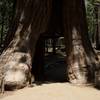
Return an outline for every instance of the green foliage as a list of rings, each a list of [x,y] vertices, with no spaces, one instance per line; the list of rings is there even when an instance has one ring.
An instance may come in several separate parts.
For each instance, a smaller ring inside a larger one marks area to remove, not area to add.
[[[9,28],[9,26],[12,20],[13,12],[13,8],[12,10],[14,0],[0,0],[0,41],[1,43],[3,39],[4,39],[7,32]]]
[[[92,37],[92,36],[95,32],[96,27],[95,26],[96,20],[95,15],[95,11],[94,6],[95,8],[94,4],[94,0],[86,0],[87,4],[86,2],[86,9],[87,15],[88,29],[89,35],[91,39]]]

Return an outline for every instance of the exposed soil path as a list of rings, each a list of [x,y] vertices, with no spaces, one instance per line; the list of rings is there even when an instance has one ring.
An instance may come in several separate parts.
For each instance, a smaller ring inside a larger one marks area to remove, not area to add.
[[[1,100],[100,100],[100,91],[92,87],[86,87],[72,86],[71,84],[67,83],[47,83],[49,84],[44,84],[32,87],[33,88],[26,88],[19,90],[18,90],[14,92],[9,94],[10,95],[4,96],[1,98],[0,99]]]

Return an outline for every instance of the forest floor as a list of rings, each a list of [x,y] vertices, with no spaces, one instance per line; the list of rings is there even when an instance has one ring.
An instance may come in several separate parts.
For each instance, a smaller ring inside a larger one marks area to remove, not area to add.
[[[52,55],[48,57],[47,56],[46,61],[47,61],[45,67],[45,74],[47,78],[47,80],[48,82],[36,84],[35,85],[34,87],[27,87],[19,90],[13,91],[7,91],[3,94],[1,95],[0,93],[0,100],[100,100],[100,90],[97,89],[91,86],[76,86],[72,85],[67,82],[62,82],[65,80],[66,76],[65,77],[66,72],[65,71],[66,67],[64,61],[64,57],[58,56],[59,57],[55,56]],[[50,82],[52,81],[57,81],[55,82]]]

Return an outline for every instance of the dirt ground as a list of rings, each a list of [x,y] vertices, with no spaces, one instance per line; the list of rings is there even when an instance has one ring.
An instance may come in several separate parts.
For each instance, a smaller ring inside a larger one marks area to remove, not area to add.
[[[100,100],[100,91],[92,87],[86,87],[74,86],[68,83],[47,83],[49,84],[45,84],[37,85],[31,88],[27,88],[29,87],[23,89],[12,92],[7,92],[3,95],[5,96],[1,95],[0,98],[0,100]]]

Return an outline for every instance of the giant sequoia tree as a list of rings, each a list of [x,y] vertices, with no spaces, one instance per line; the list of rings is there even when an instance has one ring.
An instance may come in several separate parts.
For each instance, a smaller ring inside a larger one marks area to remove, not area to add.
[[[63,8],[64,32],[66,45],[67,61],[68,68],[67,68],[69,79],[70,82],[78,84],[83,84],[90,83],[94,81],[95,75],[96,63],[98,59],[91,45],[88,35],[88,31],[87,27],[86,16],[84,0],[80,0],[74,1],[76,0],[70,0],[68,1],[64,0],[63,4]]]
[[[97,59],[96,55],[91,46],[88,36],[86,18],[84,2],[84,0],[17,0],[16,11],[12,26],[9,30],[8,34],[6,38],[5,45],[6,48],[2,54],[0,60],[0,68],[3,68],[5,83],[7,85],[22,85],[27,83],[29,76],[28,72],[31,71],[32,63],[32,62],[34,55],[35,50],[35,46],[40,34],[51,31],[52,29],[52,32],[57,30],[59,31],[63,30],[65,39],[66,47],[67,59],[66,57],[68,75],[69,77],[69,81],[73,83],[79,83],[81,84],[91,82],[93,81],[94,77],[95,62]],[[57,23],[53,22],[52,20],[54,17],[57,22],[56,18],[60,20],[58,20],[59,22]],[[57,9],[57,12],[59,8],[61,12],[53,15],[54,11],[56,12]],[[58,6],[56,10],[56,3],[60,3],[60,9]],[[58,26],[58,23],[62,24]],[[28,70],[27,66],[30,67]],[[55,26],[55,28],[53,27],[51,26]],[[60,30],[57,28],[61,28]]]
[[[27,77],[32,66],[32,60],[34,56],[35,46],[36,42],[38,39],[40,33],[43,33],[47,31],[48,23],[49,23],[49,19],[52,7],[52,0],[37,0],[17,0],[16,9],[16,13],[13,21],[12,26],[9,30],[8,35],[7,34],[6,40],[4,44],[6,48],[4,52],[2,53],[0,61],[0,68],[3,69],[5,81],[5,84],[9,86],[10,85],[21,85],[26,84],[27,80],[28,81]],[[28,68],[29,67],[31,68]]]

